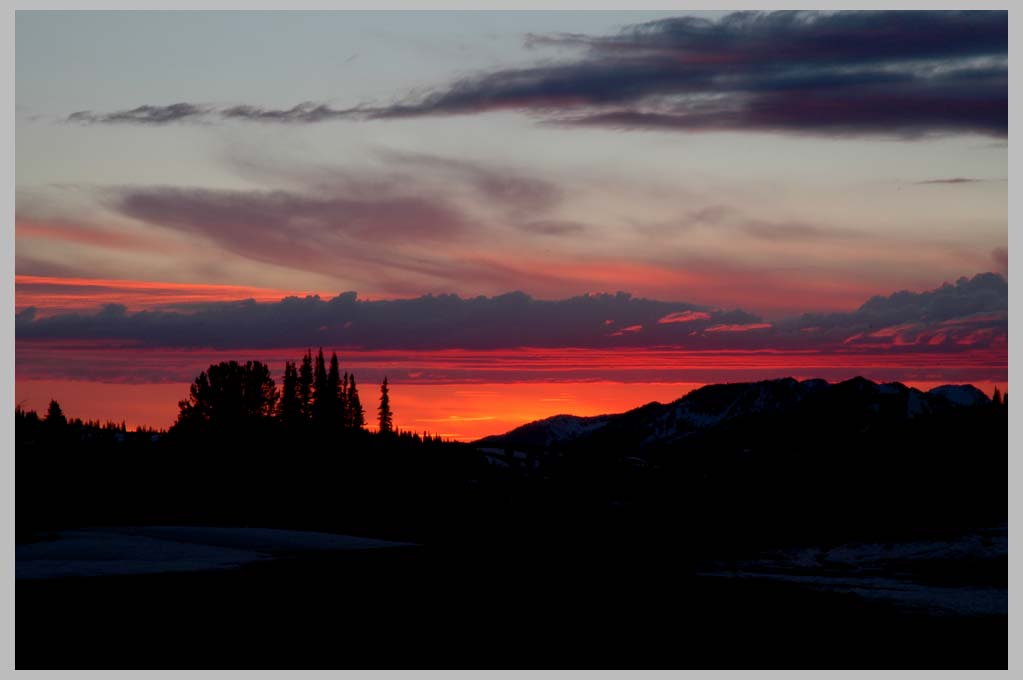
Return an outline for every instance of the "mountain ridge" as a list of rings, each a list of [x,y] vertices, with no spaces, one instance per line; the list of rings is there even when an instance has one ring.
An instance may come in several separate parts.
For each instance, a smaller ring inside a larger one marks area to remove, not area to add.
[[[591,416],[559,414],[525,424],[502,434],[488,436],[475,441],[473,445],[502,448],[546,449],[610,433],[630,439],[640,448],[679,441],[689,436],[740,420],[760,417],[789,416],[829,408],[843,413],[854,419],[873,416],[888,420],[911,420],[918,416],[991,403],[991,399],[972,384],[948,384],[935,387],[925,392],[899,382],[877,383],[860,375],[834,384],[818,378],[800,380],[790,377],[750,382],[725,383],[706,385],[665,404],[654,401],[624,412]]]

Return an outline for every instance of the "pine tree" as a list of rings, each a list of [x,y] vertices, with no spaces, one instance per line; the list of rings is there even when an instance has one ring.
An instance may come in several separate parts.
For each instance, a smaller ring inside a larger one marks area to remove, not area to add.
[[[393,414],[390,407],[388,381],[386,376],[381,385],[381,390],[380,401],[378,410],[379,418],[379,431],[382,433],[389,433],[393,432]]]
[[[308,420],[312,417],[312,401],[313,371],[311,350],[307,350],[307,352],[303,357],[298,379],[298,384],[300,408],[303,417]]]
[[[54,426],[62,426],[67,424],[66,418],[59,404],[56,400],[51,400],[48,407],[47,414],[45,417],[45,422]]]
[[[325,424],[328,418],[330,399],[327,395],[328,390],[327,385],[327,377],[326,366],[322,348],[320,348],[314,364],[313,392],[312,401],[313,420],[320,425]]]
[[[351,415],[349,405],[349,375],[345,370],[342,380],[339,392],[339,403],[342,416],[342,423],[345,428],[350,427]]]
[[[1002,404],[1002,397],[1000,392],[997,386],[995,386],[994,391],[992,397],[992,402],[996,407],[1000,407]]]
[[[341,401],[341,382],[338,359],[336,352],[332,352],[326,380],[326,388],[324,394],[324,408],[325,416],[331,426],[342,426],[344,423],[344,415],[340,407]]]
[[[348,426],[354,429],[363,429],[365,426],[365,412],[359,396],[354,374],[347,377],[349,381],[347,393],[348,411]]]
[[[281,421],[287,426],[293,426],[302,420],[302,406],[300,393],[298,372],[294,362],[286,362],[279,411]]]

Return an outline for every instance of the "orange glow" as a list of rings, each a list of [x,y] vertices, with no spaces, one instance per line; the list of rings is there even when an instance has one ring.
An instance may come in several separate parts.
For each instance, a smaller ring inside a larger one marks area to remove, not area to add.
[[[88,420],[112,421],[119,423],[123,420],[129,430],[138,426],[169,427],[177,416],[177,401],[187,398],[189,384],[162,383],[152,384],[123,384],[62,380],[18,380],[15,387],[16,404],[27,410],[35,410],[42,415],[46,410],[50,399],[56,399],[67,417]]]
[[[1005,343],[986,349],[963,348],[953,352],[931,351],[903,351],[896,347],[862,350],[688,350],[668,347],[595,349],[577,348],[521,348],[486,350],[449,349],[429,350],[369,350],[324,346],[325,352],[338,351],[343,367],[375,380],[385,374],[398,381],[436,384],[449,383],[574,382],[609,380],[617,382],[715,382],[758,379],[793,374],[828,376],[861,374],[871,379],[904,380],[924,379],[924,374],[939,374],[966,381],[1007,376],[1008,351]],[[100,372],[105,382],[187,382],[211,363],[227,360],[262,360],[279,372],[285,360],[296,360],[306,348],[216,349],[153,348],[106,341],[17,341],[16,346],[16,374],[19,379],[65,378],[100,379],[89,371]]]
[[[946,383],[973,383],[990,395],[994,385],[1007,389],[1007,346],[982,350],[965,348],[955,352],[859,351],[690,351],[668,348],[459,350],[414,351],[338,349],[344,370],[356,374],[368,418],[372,421],[380,379],[389,376],[396,426],[457,439],[470,439],[501,432],[530,421],[561,413],[588,415],[623,411],[650,401],[670,401],[705,383],[749,381],[787,376],[838,381],[860,375],[879,382],[898,381],[924,389]],[[51,397],[57,399],[69,415],[90,419],[125,421],[130,425],[170,426],[177,414],[177,401],[186,397],[189,383],[200,370],[217,361],[257,359],[268,363],[278,380],[285,360],[296,360],[305,348],[235,350],[151,348],[86,341],[62,342],[16,341],[16,396],[25,407],[43,411]]]
[[[701,385],[696,383],[538,383],[454,385],[391,384],[395,427],[465,441],[504,432],[525,423],[557,414],[592,415],[621,412],[652,401],[669,401],[680,397]],[[187,397],[189,385],[184,383],[125,385],[77,381],[47,380],[27,380],[16,383],[16,401],[24,408],[44,412],[50,399],[57,399],[68,417],[125,422],[129,430],[141,424],[164,428],[172,424],[177,414],[177,402]],[[363,385],[361,390],[368,421],[373,426],[373,412],[376,402],[375,386]]]
[[[492,434],[502,433],[526,423],[558,414],[588,416],[622,412],[653,401],[667,402],[678,398],[698,387],[700,383],[622,383],[600,382],[562,383],[531,382],[525,383],[455,385],[393,384],[392,395],[396,426],[420,432],[424,431],[457,440],[472,440]]]
[[[17,239],[28,238],[62,241],[90,246],[95,246],[117,250],[161,252],[167,252],[179,248],[169,241],[111,229],[60,220],[49,220],[45,221],[25,218],[16,216],[15,234]]]
[[[622,412],[653,401],[670,402],[700,387],[703,383],[532,382],[518,383],[437,384],[391,383],[391,394],[395,427],[467,442],[489,435],[502,433],[528,422],[560,414],[588,416]],[[68,417],[125,422],[129,430],[141,424],[164,428],[172,425],[177,413],[177,401],[188,396],[188,383],[140,384],[121,384],[60,380],[21,380],[16,383],[16,401],[24,408],[44,412],[50,399],[57,399]],[[361,392],[369,423],[372,427],[376,396],[375,387],[363,382]],[[1004,393],[1008,386],[1007,381],[970,381],[990,396],[996,384]],[[909,386],[924,390],[949,382],[944,380],[906,381]],[[799,380],[810,375],[794,375]]]
[[[262,302],[276,302],[285,297],[313,295],[320,293],[231,285],[179,283],[129,280],[54,277],[15,275],[16,312],[31,306],[37,307],[41,315],[70,311],[93,310],[105,304],[124,304],[131,312],[161,306],[250,299]],[[329,299],[335,294],[320,294]]]

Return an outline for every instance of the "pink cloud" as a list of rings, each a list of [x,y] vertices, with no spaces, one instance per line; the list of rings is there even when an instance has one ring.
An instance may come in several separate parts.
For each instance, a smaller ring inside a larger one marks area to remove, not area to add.
[[[699,312],[690,310],[686,310],[681,312],[674,312],[666,315],[658,320],[657,324],[688,323],[699,320],[709,320],[712,316],[706,312]]]
[[[644,327],[641,325],[630,325],[632,326],[625,327],[609,335],[614,336],[620,336],[624,335],[628,333],[633,333],[641,331]]]
[[[749,324],[721,324],[709,327],[704,330],[707,332],[744,332],[754,330],[771,328],[773,324],[767,323],[753,323]]]

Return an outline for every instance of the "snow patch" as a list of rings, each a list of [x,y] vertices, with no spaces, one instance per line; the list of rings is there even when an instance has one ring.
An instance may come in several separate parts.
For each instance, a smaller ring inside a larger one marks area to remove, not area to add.
[[[35,579],[74,576],[124,575],[233,569],[254,562],[289,554],[407,546],[411,544],[327,533],[258,528],[187,527],[176,526],[150,526],[142,527],[91,528],[58,532],[55,539],[16,546],[16,579]]]

